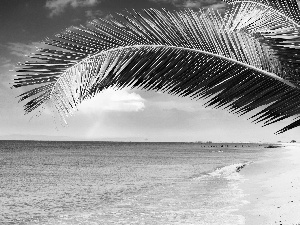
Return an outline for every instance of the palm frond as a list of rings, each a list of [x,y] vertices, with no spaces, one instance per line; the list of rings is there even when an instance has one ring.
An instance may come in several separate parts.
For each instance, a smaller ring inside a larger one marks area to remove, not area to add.
[[[223,17],[215,11],[199,12],[188,10],[176,12],[162,11],[150,9],[140,13],[136,12],[108,20],[101,19],[90,23],[89,27],[74,27],[61,34],[54,40],[47,40],[45,44],[65,50],[49,49],[43,49],[32,57],[39,60],[24,63],[24,68],[15,80],[14,86],[19,87],[31,85],[36,87],[21,95],[21,100],[32,98],[25,106],[26,113],[30,112],[44,104],[51,103],[64,119],[70,115],[82,101],[91,97],[109,87],[123,88],[128,86],[141,88],[149,90],[159,90],[181,96],[188,96],[195,99],[208,98],[207,106],[222,107],[234,113],[244,114],[262,106],[269,105],[254,117],[255,121],[263,121],[267,125],[289,117],[299,116],[300,110],[300,90],[297,86],[285,79],[285,70],[275,50],[255,37],[253,33],[233,27],[233,19],[229,17]],[[298,126],[300,118],[278,132],[280,133]]]
[[[229,0],[230,7],[226,14],[227,20],[231,21],[228,25],[233,29],[238,30],[242,30],[251,34],[267,45],[274,49],[278,57],[282,64],[284,72],[284,78],[300,86],[300,73],[299,69],[300,63],[300,56],[299,52],[300,46],[300,30],[299,15],[300,9],[299,9],[296,1],[270,1],[266,0],[246,1],[241,1]]]
[[[259,6],[263,6],[263,7],[267,6],[277,11],[286,16],[288,20],[293,21],[294,21],[294,23],[299,25],[300,23],[300,16],[299,7],[297,1],[298,0],[225,0],[223,1],[230,4],[235,3],[252,3],[259,7]]]

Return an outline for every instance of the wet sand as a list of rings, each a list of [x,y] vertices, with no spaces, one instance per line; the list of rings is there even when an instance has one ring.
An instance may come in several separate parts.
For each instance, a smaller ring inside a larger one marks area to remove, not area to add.
[[[244,199],[248,203],[240,209],[238,213],[243,215],[246,220],[246,225],[272,225],[277,224],[296,225],[300,224],[300,144],[282,143],[283,147],[268,151],[266,158],[261,161],[253,163],[241,170],[246,179],[240,186],[246,196]]]

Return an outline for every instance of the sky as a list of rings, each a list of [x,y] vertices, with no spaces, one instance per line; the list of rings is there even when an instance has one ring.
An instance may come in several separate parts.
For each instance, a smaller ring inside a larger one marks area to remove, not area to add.
[[[50,38],[71,26],[85,25],[87,21],[97,18],[109,18],[109,14],[121,13],[128,9],[137,9],[150,8],[176,10],[191,8],[196,10],[200,7],[204,8],[211,7],[222,10],[227,6],[221,0],[1,0],[0,15],[0,25],[1,29],[0,38],[0,139],[68,140],[100,140],[123,141],[182,141],[186,142],[201,141],[228,142],[275,142],[279,141],[286,142],[299,139],[300,127],[291,130],[280,135],[273,135],[276,131],[289,124],[292,120],[287,120],[265,127],[260,124],[251,123],[247,115],[240,117],[229,113],[225,110],[208,108],[203,107],[204,101],[197,101],[157,92],[152,92],[135,89],[107,90],[93,98],[81,104],[78,111],[67,121],[68,125],[64,126],[58,121],[53,118],[53,112],[46,110],[40,115],[32,114],[24,115],[23,103],[18,103],[18,95],[22,93],[22,89],[11,89],[17,63],[27,60],[26,56],[34,52],[41,41],[48,37]]]

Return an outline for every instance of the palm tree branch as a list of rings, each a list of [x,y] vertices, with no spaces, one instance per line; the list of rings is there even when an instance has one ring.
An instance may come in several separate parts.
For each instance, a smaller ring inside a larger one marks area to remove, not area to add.
[[[128,86],[150,90],[158,90],[181,96],[186,96],[197,99],[207,97],[213,97],[208,102],[208,106],[213,106],[217,108],[226,106],[231,111],[242,111],[242,113],[249,112],[265,103],[265,99],[272,98],[279,90],[282,95],[277,95],[277,99],[273,98],[271,103],[277,106],[272,109],[265,110],[261,120],[271,124],[272,120],[282,116],[282,112],[278,110],[278,106],[287,103],[285,96],[289,95],[299,96],[299,89],[295,86],[272,73],[266,72],[244,63],[215,54],[199,50],[183,48],[175,46],[153,45],[138,45],[136,46],[127,46],[109,50],[92,56],[75,65],[64,73],[57,81],[51,94],[52,103],[59,109],[64,118],[67,117],[74,112],[79,104],[86,99],[90,98],[104,89],[110,87],[124,88]],[[287,118],[297,115],[300,109],[299,107],[300,99],[296,97],[294,100],[297,104],[289,105],[285,106],[286,109],[285,116]],[[96,72],[89,69],[82,68],[99,68]],[[95,64],[91,67],[88,66],[93,63]],[[174,64],[179,66],[174,68]]]
[[[14,87],[19,87],[33,85],[37,87],[22,94],[20,101],[35,97],[25,105],[25,112],[30,112],[44,104],[51,103],[56,108],[63,119],[71,114],[82,101],[93,96],[108,87],[139,87],[151,90],[160,90],[181,96],[189,96],[193,98],[212,98],[207,104],[227,108],[232,112],[246,113],[256,108],[271,99],[269,104],[281,105],[284,96],[293,94],[298,97],[295,102],[299,102],[299,87],[286,79],[283,68],[274,50],[243,30],[231,29],[231,20],[224,18],[212,11],[202,12],[194,12],[190,10],[172,13],[165,10],[161,11],[151,9],[143,11],[147,16],[135,12],[120,19],[103,20],[91,22],[91,27],[74,27],[57,36],[58,40],[46,40],[45,44],[66,50],[41,49],[40,53],[31,56],[39,60],[25,63],[25,69],[18,71],[25,74],[19,74],[15,81]],[[281,112],[272,109],[264,112],[264,122],[274,115],[281,117]],[[290,117],[295,116],[299,106],[292,106],[285,115]],[[281,90],[283,94],[280,99],[273,99],[271,93],[277,93],[276,90]]]

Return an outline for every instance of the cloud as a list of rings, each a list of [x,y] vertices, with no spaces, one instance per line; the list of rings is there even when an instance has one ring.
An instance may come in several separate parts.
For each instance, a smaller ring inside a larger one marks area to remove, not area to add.
[[[208,7],[210,8],[218,10],[225,10],[225,9],[227,6],[227,4],[223,2],[221,3],[217,3],[210,6]]]
[[[8,43],[7,47],[10,52],[10,54],[20,57],[25,57],[26,55],[30,55],[31,53],[35,53],[38,49],[42,47],[45,44],[38,42],[33,42],[28,44],[20,43]]]
[[[227,4],[221,0],[150,0],[150,1],[158,3],[168,3],[173,5],[177,7],[188,8],[212,8],[220,10],[223,10],[226,6]]]
[[[95,5],[99,3],[99,0],[47,0],[45,7],[51,10],[50,15],[50,17],[56,16],[64,12],[64,10],[68,7],[76,8],[81,7],[90,7]]]
[[[205,8],[203,9],[211,8],[219,10],[223,10],[227,5],[226,3],[220,0],[188,0],[184,2],[183,6],[187,8]]]
[[[94,97],[81,103],[78,107],[79,113],[84,114],[88,114],[92,115],[97,114],[104,112],[118,111],[121,112],[136,112],[144,110],[145,106],[144,101],[145,101],[140,95],[133,92],[131,94],[128,89],[116,90],[111,89],[107,89],[102,92]]]
[[[0,88],[1,86],[0,95],[1,97],[1,91],[7,91],[3,88],[9,89],[11,85],[10,84],[11,80],[12,82],[12,71],[15,67],[11,60],[12,59],[5,58],[7,57],[0,56]]]
[[[184,7],[189,8],[200,8],[201,6],[201,4],[198,0],[197,2],[189,0],[190,1],[186,1],[184,4]]]
[[[0,57],[0,67],[5,68],[11,68],[13,65],[11,61],[12,60],[5,57],[1,56]]]
[[[90,20],[96,19],[104,16],[104,13],[100,10],[87,10],[85,13],[87,18]]]
[[[171,4],[177,7],[178,7],[182,6],[182,2],[184,1],[181,0],[149,0],[156,3],[164,3]]]
[[[200,111],[208,111],[212,110],[208,108],[204,108],[200,102],[191,100],[189,98],[185,98],[181,99],[178,97],[173,97],[172,95],[171,99],[166,98],[166,100],[160,101],[164,98],[162,97],[161,99],[157,99],[148,104],[149,105],[153,106],[151,107],[156,107],[161,110],[166,111],[172,111],[172,110],[185,112],[192,113],[196,113]]]

